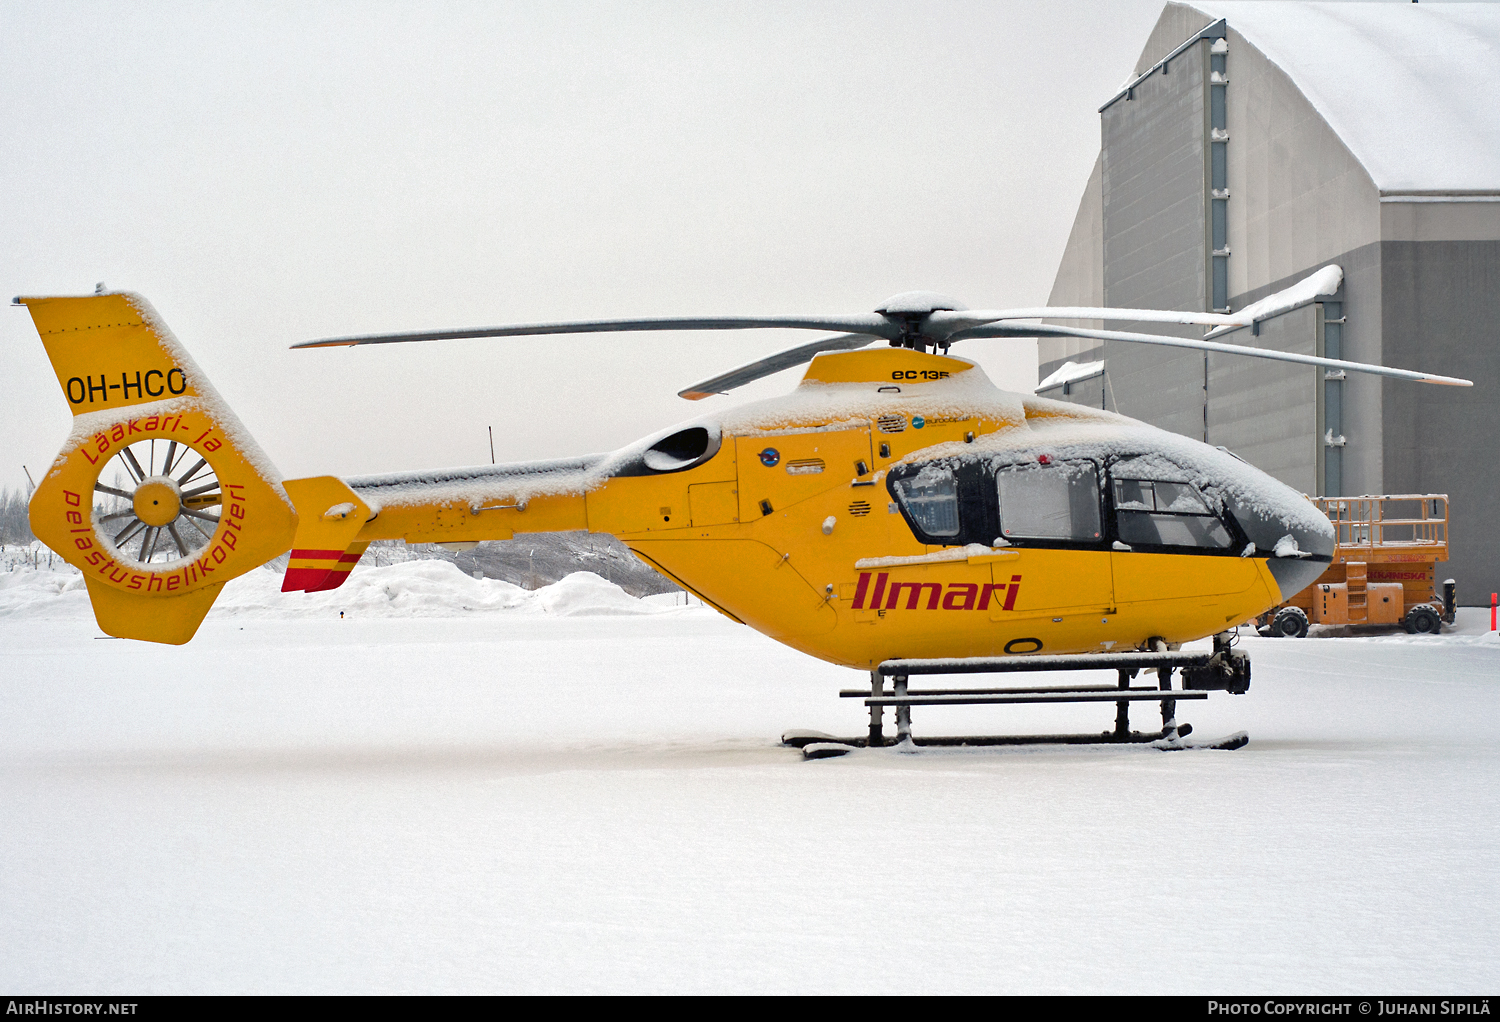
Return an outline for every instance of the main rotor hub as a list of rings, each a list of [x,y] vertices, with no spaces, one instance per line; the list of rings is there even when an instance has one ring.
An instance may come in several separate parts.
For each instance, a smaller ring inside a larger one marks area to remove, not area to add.
[[[147,526],[157,528],[163,527],[174,521],[180,513],[182,504],[181,491],[176,482],[168,476],[158,475],[143,480],[133,493],[132,506],[135,516]]]
[[[922,323],[935,311],[967,311],[967,305],[949,296],[927,291],[913,291],[899,294],[887,299],[876,312],[901,325],[902,334],[890,342],[892,346],[903,347],[924,351],[931,347],[935,350],[940,347],[946,350],[947,343],[922,334]]]
[[[892,296],[874,311],[881,314],[898,318],[916,317],[922,318],[935,311],[967,311],[968,306],[952,297],[929,291],[911,291]]]

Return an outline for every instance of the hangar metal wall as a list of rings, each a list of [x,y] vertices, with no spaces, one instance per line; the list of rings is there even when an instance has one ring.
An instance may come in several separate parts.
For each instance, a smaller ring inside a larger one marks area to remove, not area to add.
[[[1167,73],[1155,73],[1102,111],[1102,272],[1104,301],[1107,306],[1204,311],[1206,290],[1206,219],[1205,204],[1207,40],[1201,40],[1171,62]],[[1201,353],[1107,341],[1103,345],[1113,406],[1125,414],[1181,434],[1202,438],[1204,426],[1204,362]],[[1121,330],[1162,330],[1161,324],[1115,324]],[[1193,336],[1192,327],[1181,331],[1182,336]]]
[[[1202,356],[1114,342],[1041,339],[1039,373],[1047,377],[1065,361],[1105,361],[1104,375],[1048,395],[1103,406],[1230,449],[1303,492],[1325,495],[1445,491],[1453,501],[1452,560],[1438,571],[1458,580],[1461,603],[1482,603],[1500,584],[1500,536],[1488,527],[1488,514],[1500,500],[1500,473],[1489,468],[1500,415],[1500,319],[1492,307],[1500,288],[1500,180],[1489,193],[1384,192],[1287,73],[1229,25],[1217,56],[1202,39],[1101,111],[1101,156],[1087,186],[1052,293],[1051,303],[1204,310],[1212,303],[1210,201],[1226,203],[1224,248],[1230,308],[1241,308],[1333,262],[1344,268],[1343,291],[1328,301],[1263,324],[1259,337],[1240,330],[1227,340],[1461,376],[1477,381],[1473,389],[1436,387],[1356,374],[1328,380],[1321,371],[1223,356]],[[1135,68],[1138,75],[1216,22],[1188,3],[1168,2]],[[1227,187],[1214,194],[1211,145],[1226,146]],[[1224,131],[1213,132],[1209,87],[1224,88]]]
[[[1195,44],[1101,111],[1100,183],[1087,189],[1053,291],[1053,302],[1080,303],[1089,281],[1086,259],[1097,249],[1105,305],[1207,310],[1214,302],[1207,270],[1214,248],[1207,213],[1215,197],[1227,207],[1225,252],[1231,309],[1243,307],[1335,261],[1347,274],[1333,333],[1338,357],[1381,362],[1379,193],[1361,166],[1289,79],[1228,24],[1216,56],[1209,38]],[[1064,361],[1105,360],[1104,396],[1110,408],[1189,436],[1225,445],[1289,484],[1311,494],[1374,492],[1382,487],[1383,387],[1364,377],[1325,384],[1319,373],[1227,356],[1204,356],[1123,343],[1042,341],[1040,375],[1048,375]],[[1215,21],[1187,4],[1171,3],[1164,10],[1135,70],[1142,74]],[[1237,331],[1238,343],[1317,351],[1322,340],[1310,310],[1294,322],[1265,324],[1260,337]],[[1207,74],[1213,68],[1224,99],[1223,131],[1214,132]],[[1210,145],[1224,146],[1226,188],[1215,194]],[[1324,448],[1323,406],[1330,398],[1335,416],[1334,447]],[[1098,242],[1082,221],[1090,214],[1098,216]]]
[[[1323,373],[1311,367],[1212,353],[1207,355],[1205,442],[1224,447],[1303,493],[1318,494],[1318,447],[1320,406],[1318,388]],[[1309,355],[1318,354],[1320,306],[1312,305],[1263,323],[1258,337],[1247,327],[1218,338],[1226,342]]]
[[[1500,417],[1500,325],[1493,302],[1500,293],[1500,240],[1385,241],[1381,256],[1384,326],[1387,354],[1392,364],[1474,379],[1474,388],[1402,385],[1399,381],[1384,381],[1386,423],[1384,448],[1385,486],[1388,492],[1446,492],[1451,497],[1453,555],[1444,570],[1458,582],[1461,603],[1484,603],[1500,586],[1500,534],[1491,523],[1500,499],[1500,473],[1495,470]],[[1500,201],[1487,204],[1500,214]]]
[[[1107,396],[1103,371],[1086,378],[1052,386],[1044,389],[1039,387],[1036,392],[1038,396],[1050,399],[1066,401],[1111,411]]]

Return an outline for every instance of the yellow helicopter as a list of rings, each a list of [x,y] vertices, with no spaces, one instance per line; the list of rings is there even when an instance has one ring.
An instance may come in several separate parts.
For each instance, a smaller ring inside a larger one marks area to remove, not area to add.
[[[337,588],[374,540],[470,545],[526,533],[583,530],[614,535],[647,564],[734,620],[825,661],[872,671],[893,658],[986,658],[1171,648],[1249,622],[1317,578],[1333,553],[1333,528],[1306,498],[1224,451],[1109,412],[1000,391],[972,361],[948,354],[949,345],[972,338],[1051,335],[1103,338],[1219,351],[1465,387],[1467,380],[1216,342],[1211,338],[1333,293],[1342,275],[1331,267],[1234,315],[1092,308],[973,311],[937,294],[909,292],[859,316],[598,321],[329,339],[305,347],[610,331],[782,328],[839,331],[689,387],[680,396],[699,400],[795,365],[810,364],[792,394],[693,419],[611,453],[564,460],[364,477],[283,480],[144,298],[124,292],[15,299],[29,309],[74,417],[73,431],[31,499],[30,518],[35,535],[83,572],[99,627],[110,635],[169,643],[188,642],[227,581],[291,549],[284,591]],[[1192,324],[1213,329],[1202,339],[1041,324],[1039,318]]]

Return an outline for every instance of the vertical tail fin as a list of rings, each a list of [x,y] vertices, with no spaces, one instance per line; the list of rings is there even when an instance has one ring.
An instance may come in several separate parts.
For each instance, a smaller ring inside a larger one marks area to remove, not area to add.
[[[74,417],[73,430],[30,501],[33,534],[84,573],[99,628],[111,635],[177,644],[190,640],[225,582],[286,551],[294,533],[297,517],[276,470],[143,297],[125,292],[79,297],[17,298],[29,310]]]

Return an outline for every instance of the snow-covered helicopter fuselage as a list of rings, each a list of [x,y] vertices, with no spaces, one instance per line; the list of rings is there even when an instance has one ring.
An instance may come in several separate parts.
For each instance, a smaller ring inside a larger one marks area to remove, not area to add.
[[[336,589],[373,540],[470,544],[541,532],[584,530],[614,535],[643,560],[730,617],[823,660],[867,669],[893,658],[976,657],[1138,649],[1195,640],[1250,620],[1313,581],[1334,552],[1333,528],[1307,499],[1229,453],[1113,413],[999,391],[972,361],[927,351],[905,331],[908,314],[952,331],[988,314],[951,313],[924,295],[916,312],[895,306],[836,325],[867,332],[825,339],[734,371],[684,394],[696,397],[811,358],[793,393],[691,420],[612,453],[568,460],[382,476],[283,480],[145,300],[123,292],[80,297],[20,299],[29,308],[74,415],[74,430],[30,502],[33,532],[84,572],[98,623],[108,634],[170,643],[188,642],[225,582],[291,549],[284,590]],[[867,347],[875,333],[889,328],[891,346]],[[501,331],[560,332],[551,326]]]
[[[795,648],[834,663],[867,668],[893,657],[959,657],[1137,648],[1151,638],[1184,643],[1251,620],[1318,576],[1334,551],[1331,526],[1305,498],[1229,454],[1115,414],[997,390],[972,361],[897,348],[819,355],[793,394],[695,420],[608,456],[569,462],[349,479],[345,482],[373,514],[355,538],[463,543],[550,530],[582,529],[614,535],[646,562],[723,613]]]

